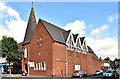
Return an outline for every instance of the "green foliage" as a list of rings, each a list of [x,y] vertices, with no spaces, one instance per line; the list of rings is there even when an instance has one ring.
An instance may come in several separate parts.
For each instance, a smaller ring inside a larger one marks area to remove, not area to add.
[[[115,58],[115,60],[113,62],[113,68],[115,69],[120,68],[120,59]]]
[[[7,57],[7,59],[10,63],[12,60],[13,63],[17,63],[21,58],[22,52],[20,51],[18,51],[18,46],[16,41],[11,37],[9,37],[3,36],[3,38],[0,42],[1,45],[0,50],[1,50],[0,55],[3,57]]]
[[[110,58],[108,57],[103,60],[110,61]]]

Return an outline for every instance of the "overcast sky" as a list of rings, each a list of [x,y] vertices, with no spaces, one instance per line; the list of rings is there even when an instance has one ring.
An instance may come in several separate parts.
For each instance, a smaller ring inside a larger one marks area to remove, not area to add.
[[[34,5],[34,9],[37,21],[38,23],[38,19],[41,18],[58,26],[62,28],[67,30],[71,29],[73,33],[78,33],[81,35],[79,36],[84,36],[86,37],[87,45],[89,45],[98,56],[104,58],[108,56],[109,57],[113,60],[114,60],[114,58],[118,56],[118,3],[116,2],[34,2],[33,5]],[[14,37],[15,39],[18,43],[22,42],[24,37],[31,8],[32,4],[31,2],[0,2],[0,39],[1,39],[3,35]]]

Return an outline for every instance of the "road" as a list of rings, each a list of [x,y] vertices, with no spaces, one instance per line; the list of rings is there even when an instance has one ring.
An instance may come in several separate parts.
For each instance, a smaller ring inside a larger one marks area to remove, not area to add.
[[[91,76],[79,78],[75,78],[67,77],[4,77],[1,79],[110,79],[108,78],[104,78],[103,75],[97,75],[95,76]],[[111,78],[114,79],[120,79],[118,78]]]

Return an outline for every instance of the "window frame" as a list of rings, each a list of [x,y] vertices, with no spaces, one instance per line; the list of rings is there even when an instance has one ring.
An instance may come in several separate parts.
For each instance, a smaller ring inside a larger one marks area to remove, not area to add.
[[[41,70],[41,63],[39,61],[39,70]]]
[[[46,70],[46,62],[44,62],[44,70]]]

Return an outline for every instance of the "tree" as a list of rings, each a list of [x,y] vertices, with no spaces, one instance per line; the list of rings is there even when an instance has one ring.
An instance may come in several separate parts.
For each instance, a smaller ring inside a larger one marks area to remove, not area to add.
[[[110,58],[108,57],[103,60],[110,61]]]
[[[114,69],[120,68],[120,59],[115,58],[114,62],[113,60],[113,66],[112,64],[113,68]]]
[[[16,63],[21,60],[22,52],[23,51],[18,51],[18,47],[17,42],[13,39],[15,38],[3,36],[2,40],[0,42],[1,46],[0,51],[1,49],[0,54],[0,56],[4,57],[2,58],[6,57],[8,62],[9,62],[9,72],[11,75],[11,71],[10,64],[11,62]]]

